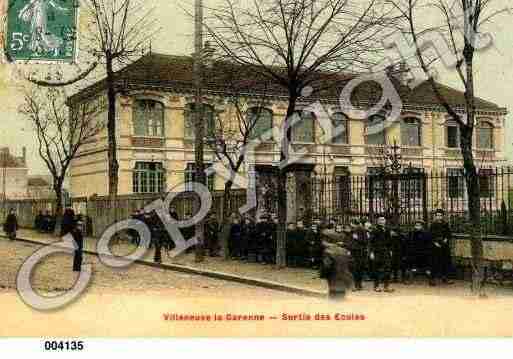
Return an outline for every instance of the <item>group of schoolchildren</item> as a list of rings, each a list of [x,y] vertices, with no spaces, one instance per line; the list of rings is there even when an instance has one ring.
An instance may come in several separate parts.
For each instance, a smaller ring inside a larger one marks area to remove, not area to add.
[[[311,225],[305,226],[302,220],[287,225],[287,266],[306,266],[316,268],[322,263],[323,247],[322,230],[330,228],[341,235],[343,245],[350,253],[350,267],[355,291],[363,289],[363,280],[367,277],[373,280],[375,291],[391,292],[390,283],[399,281],[408,284],[416,273],[428,275],[430,285],[441,283],[452,283],[448,280],[451,264],[450,250],[451,232],[448,225],[444,220],[443,210],[436,210],[430,227],[426,228],[422,220],[416,221],[414,228],[406,233],[395,227],[388,224],[385,217],[378,217],[376,223],[372,224],[368,219],[355,220],[348,226],[337,225],[333,223],[324,224],[314,220]],[[255,221],[250,215],[242,216],[232,214],[228,243],[230,258],[270,264],[275,263],[276,254],[277,216],[264,213],[259,215]],[[155,262],[162,262],[162,248],[172,249],[174,244],[161,221],[154,212],[136,211],[132,217],[146,223],[151,233],[151,243],[155,248]],[[205,220],[205,248],[209,256],[218,256],[220,252],[220,241],[221,227],[213,213]],[[194,236],[194,226],[180,229],[186,241]],[[177,212],[172,209],[170,214],[173,219],[178,220]],[[138,236],[134,233],[133,240],[138,242]]]
[[[355,292],[363,289],[362,282],[366,274],[374,281],[374,291],[393,292],[390,283],[401,281],[408,285],[416,273],[428,275],[430,286],[435,286],[441,283],[446,284],[453,283],[448,279],[451,269],[451,232],[448,224],[443,219],[444,214],[443,210],[437,210],[430,226],[426,229],[423,221],[418,220],[411,231],[403,233],[397,228],[388,225],[385,216],[378,217],[376,225],[372,225],[368,220],[353,221],[350,226],[342,229],[344,236],[344,245],[349,251],[351,258],[350,270],[353,276]]]

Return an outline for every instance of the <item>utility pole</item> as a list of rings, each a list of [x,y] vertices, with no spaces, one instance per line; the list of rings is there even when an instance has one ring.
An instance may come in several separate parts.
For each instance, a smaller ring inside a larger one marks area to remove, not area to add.
[[[204,185],[206,184],[206,180],[204,170],[204,151],[203,144],[205,128],[203,112],[202,95],[202,82],[203,60],[203,11],[202,0],[195,0],[195,32],[194,36],[195,42],[195,48],[193,62],[193,73],[195,89],[195,103],[194,107],[195,127],[195,181]],[[204,221],[200,220],[196,225],[195,230],[195,236],[197,240],[195,255],[195,261],[199,262],[203,261],[204,257],[203,249],[204,245]],[[201,205],[199,196],[194,200],[195,204],[195,214],[199,211]]]
[[[2,210],[3,220],[5,220],[6,216],[6,175],[7,157],[7,153],[2,151],[2,205],[3,203]]]

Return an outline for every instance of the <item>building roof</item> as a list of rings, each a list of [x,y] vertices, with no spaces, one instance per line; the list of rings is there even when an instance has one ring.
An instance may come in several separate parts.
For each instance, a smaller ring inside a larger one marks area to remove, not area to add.
[[[0,168],[26,168],[25,158],[23,156],[19,157],[14,156],[10,153],[10,149],[7,147],[3,147],[1,148],[0,149]]]
[[[117,80],[125,88],[143,87],[148,88],[165,88],[191,92],[194,88],[193,75],[193,59],[189,56],[180,56],[151,53],[142,57],[133,63],[116,72]],[[204,79],[202,87],[207,91],[220,92],[225,92],[237,89],[239,93],[247,91],[254,95],[262,94],[278,96],[287,96],[285,88],[275,81],[270,81],[259,69],[223,61],[215,63],[204,70]],[[324,72],[316,74],[316,78],[312,85],[315,91],[313,97],[329,100],[336,100],[340,95],[342,89],[356,74],[337,74]],[[425,82],[412,90],[396,78],[391,79],[404,104],[412,106],[423,106],[436,107],[440,106],[429,83]],[[375,103],[381,98],[381,87],[376,83],[368,81],[357,87],[352,95],[352,101],[364,103]],[[464,92],[439,84],[440,91],[452,106],[464,108],[465,104]],[[70,98],[71,102],[94,96],[100,91],[104,90],[106,83],[104,79],[81,91]],[[476,97],[476,108],[481,110],[505,112],[505,109],[492,102]]]
[[[28,178],[28,186],[33,187],[47,187],[51,184],[41,177],[35,177],[33,176]]]

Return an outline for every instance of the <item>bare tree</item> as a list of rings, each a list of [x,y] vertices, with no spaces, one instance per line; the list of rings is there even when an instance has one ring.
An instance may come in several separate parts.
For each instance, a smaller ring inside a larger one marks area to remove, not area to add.
[[[430,85],[438,101],[448,114],[452,120],[458,124],[460,132],[460,144],[463,160],[465,180],[467,189],[469,211],[473,276],[473,290],[478,294],[484,296],[484,279],[483,248],[481,234],[480,196],[479,179],[472,150],[472,140],[476,118],[476,108],[474,68],[474,61],[485,42],[491,40],[483,33],[485,25],[491,22],[497,15],[507,10],[492,7],[499,2],[492,0],[408,0],[398,1],[389,1],[400,11],[405,21],[404,32],[410,36],[414,46],[414,54]],[[455,60],[455,69],[464,88],[465,114],[459,112],[444,94],[442,86],[436,82],[432,73],[435,64],[442,60],[444,56],[452,56]],[[435,55],[431,52],[427,53],[424,40],[431,36],[434,32],[444,35],[438,39],[446,43],[435,43],[434,46],[438,46],[443,49],[447,48],[448,52],[438,51]],[[422,27],[420,18],[425,15],[429,10],[434,20],[429,26]]]
[[[33,74],[28,78],[31,82],[41,86],[50,87],[59,87],[76,83],[87,78],[96,69],[100,66],[105,77],[108,105],[107,129],[108,133],[108,162],[109,194],[111,201],[116,198],[118,190],[118,172],[119,166],[117,158],[116,127],[116,96],[118,92],[125,90],[116,80],[115,71],[143,54],[144,50],[149,48],[151,40],[156,32],[153,20],[151,16],[152,9],[147,9],[142,0],[82,0],[85,16],[89,19],[85,33],[81,34],[83,45],[82,52],[93,59],[88,67],[70,79],[62,79],[62,75],[56,80],[41,79],[38,73]]]
[[[283,163],[288,157],[288,146],[291,134],[288,123],[296,110],[296,103],[301,99],[304,88],[312,87],[315,94],[328,87],[333,87],[340,81],[340,72],[367,69],[373,65],[382,46],[379,40],[393,21],[390,10],[382,0],[255,0],[242,7],[238,0],[225,0],[223,4],[209,11],[210,15],[205,24],[209,36],[218,46],[228,58],[237,63],[253,69],[275,83],[287,94],[288,100],[287,112],[284,126],[286,133],[282,135],[280,156]],[[280,166],[278,182],[278,214],[279,220],[277,240],[277,265],[283,267],[286,263],[285,232],[286,210],[286,178],[287,166]]]
[[[103,123],[95,120],[94,111],[90,110],[86,104],[73,108],[67,106],[64,88],[46,88],[34,87],[24,92],[24,101],[19,110],[33,127],[38,145],[38,153],[46,165],[53,178],[53,188],[56,198],[56,215],[59,220],[62,216],[63,204],[62,188],[69,167],[81,147],[100,133],[104,127]]]
[[[225,183],[222,203],[223,211],[221,239],[221,254],[224,259],[228,259],[229,255],[228,244],[229,233],[231,225],[230,216],[232,198],[231,193],[236,177],[239,173],[250,153],[254,153],[258,144],[270,139],[270,133],[257,133],[257,127],[263,120],[267,100],[265,96],[265,84],[259,83],[258,85],[262,90],[257,100],[251,96],[252,102],[248,104],[249,98],[247,94],[257,85],[254,80],[245,79],[241,72],[235,69],[241,66],[228,64],[232,71],[223,72],[222,77],[227,90],[227,100],[228,111],[225,112],[225,116],[215,116],[214,130],[207,132],[205,142],[214,153],[216,157],[229,172]]]

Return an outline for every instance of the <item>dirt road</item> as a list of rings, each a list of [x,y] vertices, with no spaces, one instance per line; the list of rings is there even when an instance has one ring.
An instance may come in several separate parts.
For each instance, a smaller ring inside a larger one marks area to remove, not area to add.
[[[15,277],[20,264],[35,250],[34,246],[0,239],[0,305],[4,314],[0,331],[0,336],[150,336],[169,337],[202,336],[212,337],[227,336],[235,337],[260,336],[270,337],[323,336],[513,336],[513,289],[489,288],[489,299],[481,300],[468,296],[468,287],[462,283],[449,287],[431,288],[421,284],[410,286],[396,286],[397,292],[392,294],[375,293],[367,290],[356,294],[351,293],[345,301],[337,303],[233,283],[136,265],[123,270],[116,270],[103,266],[96,257],[86,256],[84,261],[93,265],[94,275],[88,290],[76,301],[63,309],[46,313],[36,311],[28,307],[20,300],[15,289]],[[43,293],[59,293],[71,287],[75,278],[71,270],[71,258],[66,255],[57,255],[49,258],[37,268],[34,277],[35,287]]]

